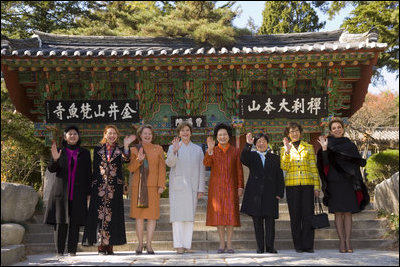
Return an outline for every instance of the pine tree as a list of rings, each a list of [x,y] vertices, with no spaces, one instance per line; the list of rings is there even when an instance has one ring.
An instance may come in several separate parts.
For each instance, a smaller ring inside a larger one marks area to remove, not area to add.
[[[387,43],[388,47],[386,51],[380,54],[377,65],[378,69],[386,67],[389,72],[397,72],[398,76],[399,64],[399,1],[334,1],[326,12],[328,13],[331,19],[344,8],[349,5],[353,5],[355,7],[348,18],[345,19],[343,25],[340,26],[346,29],[351,33],[363,33],[375,28],[379,30],[379,37],[378,42]]]
[[[263,13],[263,22],[259,30],[258,34],[276,34],[289,33],[312,32],[318,31],[324,27],[325,22],[319,23],[316,11],[309,2],[303,1],[266,1]]]
[[[37,30],[45,32],[52,32],[61,29],[70,29],[76,27],[76,18],[87,16],[89,13],[89,9],[93,8],[97,5],[95,1],[1,1],[1,35],[10,38],[27,38],[31,37],[33,30]]]
[[[232,24],[233,19],[237,16],[237,12],[230,9],[233,3],[229,3],[221,7],[216,8],[215,1],[175,1],[175,8],[170,10],[170,12],[164,16],[158,17],[154,22],[144,26],[141,31],[141,35],[151,36],[190,37],[202,44],[207,44],[218,47],[227,46],[233,44],[235,40],[236,32]]]
[[[156,6],[156,1],[98,1],[98,6],[90,10],[90,14],[77,20],[77,27],[72,29],[56,31],[60,33],[78,35],[117,36],[141,36],[141,29],[158,17],[163,15],[163,10]]]

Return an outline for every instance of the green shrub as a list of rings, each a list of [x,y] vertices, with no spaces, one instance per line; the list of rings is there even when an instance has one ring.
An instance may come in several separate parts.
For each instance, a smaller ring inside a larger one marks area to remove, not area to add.
[[[386,150],[379,153],[375,154],[368,158],[366,167],[367,177],[368,180],[375,183],[378,183],[382,181],[387,178],[389,178],[395,173],[399,171],[399,150]]]

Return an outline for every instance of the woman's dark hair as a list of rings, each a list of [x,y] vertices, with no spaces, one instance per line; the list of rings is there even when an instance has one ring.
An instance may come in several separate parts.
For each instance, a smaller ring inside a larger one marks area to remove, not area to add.
[[[291,129],[298,128],[301,134],[302,132],[303,134],[303,129],[301,125],[295,122],[289,122],[286,127],[284,131],[284,136],[289,138],[289,132]]]
[[[231,126],[228,125],[224,123],[220,123],[216,125],[214,129],[214,138],[216,138],[219,130],[221,129],[225,129],[227,132],[229,136],[230,139],[232,136],[232,130]]]
[[[81,141],[80,135],[78,127],[74,125],[69,125],[71,126],[67,126],[64,131],[64,138],[65,136],[70,130],[74,130],[78,133],[78,137],[79,137],[78,141],[76,145],[80,146],[81,142]],[[62,146],[66,146],[67,144],[67,142],[63,137]]]
[[[269,139],[267,134],[261,133],[259,133],[255,135],[253,144],[255,145],[260,138],[264,138],[267,142],[268,143],[269,143]]]

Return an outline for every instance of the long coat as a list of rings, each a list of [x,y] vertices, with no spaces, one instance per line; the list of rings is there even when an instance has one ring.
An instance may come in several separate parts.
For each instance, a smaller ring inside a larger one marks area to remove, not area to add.
[[[160,213],[160,195],[158,192],[158,187],[165,188],[166,168],[163,148],[159,145],[148,143],[143,143],[142,146],[148,162],[149,170],[147,179],[148,199],[148,208],[137,208],[137,201],[139,188],[140,166],[144,163],[137,160],[138,151],[137,147],[131,147],[131,160],[128,166],[129,171],[134,173],[131,186],[132,190],[132,196],[130,202],[130,218],[136,218],[156,220],[159,219]]]
[[[188,145],[182,144],[176,155],[173,152],[173,145],[170,146],[167,155],[166,164],[171,168],[169,176],[169,189],[170,211],[170,222],[183,222],[194,221],[197,203],[197,193],[205,191],[205,168],[203,164],[204,155],[201,147],[190,142]]]
[[[349,212],[356,213],[364,209],[369,202],[370,198],[368,191],[363,181],[360,168],[366,165],[366,161],[361,156],[355,144],[349,139],[345,137],[336,138],[331,136],[328,139],[328,147],[327,151],[319,150],[317,154],[317,163],[322,183],[322,189],[324,193],[323,203],[329,208],[329,213],[342,212]],[[356,193],[357,191],[362,195],[362,200],[358,198],[361,196]]]
[[[211,167],[211,171],[208,190],[208,198],[206,224],[208,226],[219,226],[228,225],[238,227],[240,226],[240,218],[238,188],[244,188],[243,169],[240,160],[240,151],[231,144],[225,154],[219,146],[214,147],[213,155],[209,155],[206,151],[203,162],[205,166]]]
[[[93,178],[91,199],[90,203],[88,219],[85,229],[82,243],[85,245],[92,245],[97,243],[99,245],[121,245],[126,243],[124,212],[123,193],[124,179],[122,173],[122,163],[129,160],[123,153],[123,148],[116,145],[108,163],[106,156],[106,144],[95,147],[94,151],[93,166]]]
[[[79,225],[85,225],[87,213],[87,197],[90,193],[91,189],[91,162],[90,153],[87,149],[80,147],[77,158],[76,174],[75,174],[73,198],[70,217],[68,213],[69,206],[68,201],[68,160],[65,148],[63,148],[59,159],[55,162],[52,158],[48,165],[48,170],[53,173],[56,172],[55,180],[51,189],[47,206],[44,218],[44,223],[54,225],[54,224],[63,223]]]
[[[283,172],[280,167],[280,160],[279,156],[268,152],[265,156],[265,164],[263,165],[259,154],[255,151],[251,151],[251,145],[246,144],[246,145],[241,154],[241,160],[244,165],[248,167],[250,171],[244,194],[241,208],[241,212],[251,216],[269,216],[277,219],[279,216],[279,202],[276,196],[283,198],[284,190],[284,181]]]

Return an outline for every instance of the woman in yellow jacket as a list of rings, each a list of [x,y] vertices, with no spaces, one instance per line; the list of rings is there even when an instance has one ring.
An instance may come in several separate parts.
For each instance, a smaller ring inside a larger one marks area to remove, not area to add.
[[[314,213],[314,197],[319,197],[320,185],[320,180],[316,165],[316,159],[313,146],[301,140],[303,129],[298,123],[290,122],[285,129],[284,135],[286,136],[283,140],[284,145],[281,149],[281,169],[286,172],[285,177],[286,194],[291,224],[291,229],[293,241],[296,252],[303,252],[314,253],[314,230],[311,226],[311,218]]]

